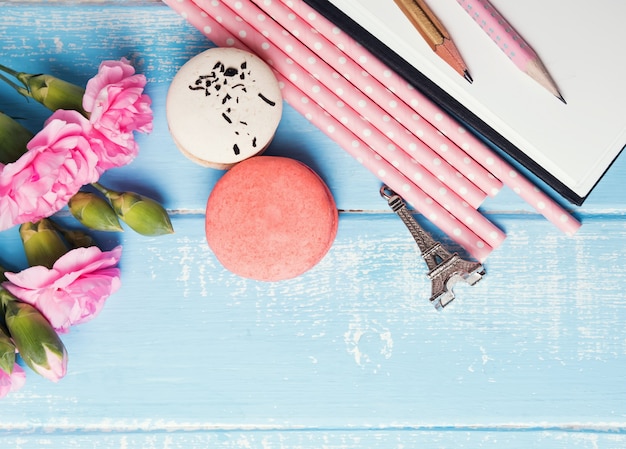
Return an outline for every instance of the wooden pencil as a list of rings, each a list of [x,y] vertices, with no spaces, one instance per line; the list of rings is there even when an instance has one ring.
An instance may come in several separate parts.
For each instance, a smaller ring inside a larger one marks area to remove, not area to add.
[[[445,27],[423,0],[394,0],[400,9],[409,20],[435,53],[464,78],[471,83],[473,81],[469,73],[467,66]]]

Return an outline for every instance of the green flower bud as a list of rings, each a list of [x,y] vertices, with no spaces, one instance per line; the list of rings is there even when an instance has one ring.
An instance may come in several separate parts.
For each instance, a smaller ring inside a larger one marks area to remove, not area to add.
[[[27,260],[30,266],[41,265],[51,269],[58,258],[65,254],[69,249],[60,234],[48,219],[43,219],[35,223],[28,222],[21,225],[19,231],[23,244]]]
[[[5,307],[5,314],[6,324],[21,357],[28,366],[43,377],[55,382],[59,380],[66,374],[68,357],[66,349],[58,335],[44,316],[32,305],[16,300],[3,300]]]
[[[87,115],[82,106],[82,101],[85,91],[82,87],[69,83],[51,75],[45,74],[30,74],[23,72],[18,72],[0,64],[0,69],[19,80],[23,85],[22,87],[2,76],[2,78],[21,94],[37,101],[52,111],[59,109],[76,110],[86,116]]]
[[[108,202],[101,197],[91,192],[77,192],[70,200],[68,204],[70,211],[74,217],[84,225],[92,229],[103,231],[124,231],[115,212]]]
[[[82,106],[82,101],[85,91],[82,87],[64,81],[51,75],[43,74],[33,75],[21,73],[16,77],[25,84],[31,94],[31,97],[53,111],[58,109],[75,110],[85,115],[87,115]]]
[[[8,374],[12,373],[15,362],[15,355],[16,349],[9,335],[7,330],[1,322],[0,325],[0,370],[2,370]]]
[[[124,192],[110,198],[112,206],[120,218],[134,230],[140,234],[148,236],[155,236],[169,234],[174,232],[169,216],[163,207],[157,202],[145,196],[132,192]]]
[[[5,164],[11,163],[17,160],[27,151],[26,146],[33,136],[33,134],[15,120],[4,113],[0,112],[0,163]]]
[[[94,186],[106,196],[117,216],[127,224],[135,231],[142,235],[151,236],[170,234],[174,232],[170,219],[165,209],[156,201],[140,194],[132,192],[119,192],[108,189],[95,182]]]

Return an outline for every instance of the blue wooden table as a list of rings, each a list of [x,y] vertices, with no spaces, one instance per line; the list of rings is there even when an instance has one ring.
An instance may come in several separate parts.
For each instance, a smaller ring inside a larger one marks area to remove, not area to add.
[[[127,57],[148,77],[155,118],[154,132],[139,137],[140,155],[131,165],[108,171],[103,181],[110,187],[140,191],[159,199],[170,213],[176,233],[165,237],[143,237],[133,233],[97,235],[103,248],[123,244],[122,286],[94,321],[74,327],[63,339],[70,356],[67,376],[55,385],[28,370],[27,385],[0,401],[0,447],[5,448],[365,448],[626,448],[626,261],[626,157],[619,158],[582,207],[573,210],[584,225],[573,238],[563,234],[508,189],[486,202],[480,210],[508,234],[505,243],[486,259],[487,276],[474,287],[458,286],[456,301],[439,313],[428,303],[430,283],[415,244],[404,225],[379,196],[380,181],[287,105],[275,139],[266,154],[289,156],[312,166],[328,184],[340,210],[339,235],[322,263],[297,279],[276,283],[263,283],[242,279],[222,269],[207,246],[203,229],[205,201],[222,172],[194,165],[176,149],[167,130],[164,103],[169,83],[180,66],[190,57],[213,45],[174,11],[158,1],[136,0],[124,2],[4,2],[0,4],[0,62],[22,71],[52,73],[81,85],[94,75],[101,60]],[[25,123],[35,131],[49,113],[2,86],[0,90],[0,110],[14,116],[29,112]],[[18,266],[25,263],[16,228],[0,233],[0,256]],[[435,236],[457,248],[434,230]]]

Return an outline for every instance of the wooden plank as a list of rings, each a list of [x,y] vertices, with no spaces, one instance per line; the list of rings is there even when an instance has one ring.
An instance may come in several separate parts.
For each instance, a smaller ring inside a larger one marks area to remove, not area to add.
[[[349,214],[342,216],[338,238],[330,253],[317,267],[296,280],[267,284],[241,279],[223,270],[205,244],[201,216],[176,216],[176,234],[166,238],[144,239],[123,236],[123,286],[96,320],[76,328],[64,338],[71,356],[69,376],[55,386],[31,374],[27,388],[4,399],[0,421],[5,428],[21,428],[35,416],[47,427],[70,424],[79,428],[151,423],[179,425],[254,426],[280,425],[322,428],[362,426],[456,427],[491,426],[623,427],[626,410],[624,372],[626,349],[626,308],[621,291],[625,270],[613,248],[624,245],[626,233],[621,220],[592,222],[570,245],[558,232],[540,234],[541,221],[522,220],[506,221],[512,230],[505,247],[490,258],[485,279],[472,288],[457,288],[459,298],[441,314],[428,305],[429,281],[410,237],[397,218],[387,215]]]
[[[625,436],[608,432],[560,432],[547,429],[515,430],[508,432],[489,430],[463,429],[451,432],[447,429],[417,430],[408,429],[392,430],[383,429],[371,431],[356,430],[234,430],[206,431],[194,430],[170,432],[139,431],[135,432],[110,432],[99,434],[70,433],[63,435],[40,433],[14,436],[0,440],[7,447],[44,449],[61,447],[69,449],[80,448],[156,448],[179,449],[199,448],[234,449],[262,447],[298,449],[311,448],[338,449],[358,449],[366,447],[373,449],[399,449],[407,447],[418,447],[422,449],[439,449],[445,447],[476,449],[499,449],[505,447],[509,449],[526,449],[530,447],[569,449],[589,449],[599,447],[605,449],[622,449],[626,444]]]
[[[486,202],[483,211],[509,235],[506,241],[486,262],[487,277],[474,287],[457,286],[458,299],[439,314],[427,302],[430,288],[423,263],[408,232],[378,194],[379,181],[289,107],[268,153],[298,158],[313,167],[328,183],[341,211],[338,237],[327,257],[309,273],[291,281],[269,284],[241,279],[223,270],[207,247],[203,233],[204,205],[211,188],[223,173],[194,165],[176,151],[165,123],[165,97],[171,77],[185,60],[212,44],[161,2],[133,1],[84,4],[0,3],[0,60],[22,71],[51,71],[71,81],[85,83],[103,59],[130,56],[149,79],[155,117],[155,132],[139,138],[141,153],[133,165],[108,172],[103,182],[113,187],[138,190],[160,199],[172,213],[176,234],[158,238],[139,237],[128,231],[120,235],[97,235],[104,248],[123,243],[122,286],[95,321],[76,327],[63,338],[70,354],[69,374],[58,385],[30,373],[25,388],[2,399],[0,410],[0,447],[371,447],[626,447],[626,315],[623,284],[626,272],[622,254],[626,244],[624,181],[626,159],[620,158],[583,207],[575,210],[585,224],[576,236],[568,239],[509,190]],[[15,229],[0,233],[0,263],[15,267],[26,265]],[[1,86],[0,110],[24,116],[25,100]],[[36,130],[48,113],[30,102],[26,124]]]

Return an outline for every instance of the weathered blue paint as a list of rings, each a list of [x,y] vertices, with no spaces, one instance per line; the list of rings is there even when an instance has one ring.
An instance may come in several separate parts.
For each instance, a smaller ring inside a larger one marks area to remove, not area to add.
[[[85,83],[103,59],[129,56],[149,79],[155,117],[155,132],[139,138],[142,153],[130,166],[108,172],[103,182],[112,187],[139,189],[160,199],[171,212],[176,234],[151,239],[131,233],[98,236],[104,247],[123,244],[122,289],[110,298],[98,319],[76,327],[63,337],[70,354],[69,374],[55,385],[29,372],[26,386],[0,402],[0,446],[8,448],[78,447],[227,448],[265,447],[332,448],[480,448],[626,448],[626,303],[624,295],[626,232],[626,159],[620,157],[583,207],[574,211],[584,224],[577,236],[567,238],[509,190],[486,202],[482,209],[509,237],[486,261],[487,276],[475,287],[458,286],[456,302],[439,314],[428,304],[429,286],[424,265],[408,232],[378,194],[379,181],[288,106],[269,154],[288,155],[309,164],[327,181],[341,210],[338,238],[324,261],[298,279],[272,284],[243,280],[223,270],[206,245],[203,228],[205,200],[221,172],[194,165],[176,150],[166,128],[164,104],[169,81],[183,62],[212,44],[160,1],[71,3],[0,3],[0,63],[25,71],[57,73],[68,80]],[[17,116],[29,110],[25,123],[36,131],[48,113],[1,86],[0,110]],[[1,261],[18,266],[25,264],[15,229],[0,233]]]

